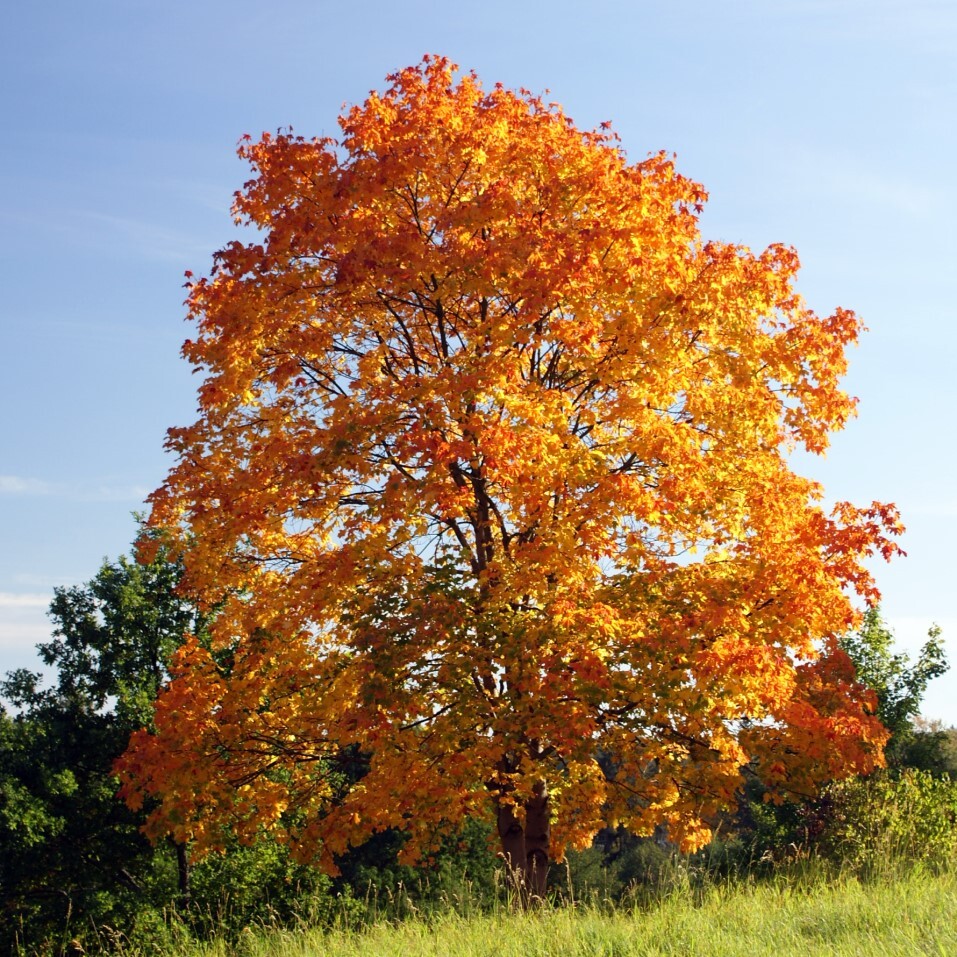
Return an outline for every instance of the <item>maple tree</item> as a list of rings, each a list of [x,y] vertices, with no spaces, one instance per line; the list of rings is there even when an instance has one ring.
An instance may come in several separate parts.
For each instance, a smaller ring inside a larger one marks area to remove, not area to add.
[[[183,558],[187,593],[217,611],[207,639],[186,641],[155,707],[155,731],[136,734],[118,768],[128,802],[156,800],[149,828],[192,842],[198,853],[221,845],[227,831],[249,841],[269,829],[333,871],[336,857],[383,828],[405,831],[404,860],[426,859],[443,835],[473,815],[496,820],[505,859],[531,893],[541,894],[547,863],[611,822],[645,834],[663,822],[683,848],[702,846],[750,765],[775,793],[812,791],[816,782],[874,768],[887,735],[838,640],[878,596],[865,558],[895,553],[899,518],[891,505],[823,507],[820,485],[791,471],[788,455],[796,447],[820,453],[855,410],[839,383],[861,324],[847,309],[819,318],[794,291],[797,254],[778,244],[761,253],[701,238],[697,218],[707,195],[662,152],[630,164],[609,127],[582,133],[559,107],[527,92],[483,87],[442,57],[428,57],[340,118],[341,139],[306,139],[285,131],[240,144],[255,174],[235,198],[236,221],[262,231],[257,240],[226,245],[207,278],[190,279],[188,305],[199,331],[183,353],[204,374],[197,424],[168,433],[178,462],[152,500],[151,520]],[[342,774],[343,755],[363,755],[364,774]]]

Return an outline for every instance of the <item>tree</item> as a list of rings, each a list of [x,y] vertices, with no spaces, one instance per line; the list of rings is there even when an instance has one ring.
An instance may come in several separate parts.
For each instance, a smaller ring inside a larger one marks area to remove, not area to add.
[[[0,940],[12,950],[16,940],[23,946],[62,945],[95,924],[127,925],[149,902],[155,856],[141,832],[143,815],[134,814],[117,799],[112,764],[125,749],[131,732],[150,719],[152,702],[167,677],[166,662],[187,631],[201,633],[201,620],[188,602],[174,594],[180,568],[160,552],[145,566],[125,557],[104,564],[87,585],[56,589],[49,613],[54,625],[52,639],[38,646],[42,662],[56,672],[53,685],[45,688],[42,675],[20,668],[0,683],[0,693],[18,710],[13,715],[0,711],[0,882],[5,907],[0,915]]]
[[[915,723],[928,683],[948,670],[948,665],[939,626],[932,626],[928,633],[928,639],[921,648],[916,662],[912,664],[908,655],[894,651],[894,636],[885,623],[878,607],[874,606],[865,611],[860,628],[842,637],[840,645],[852,660],[859,681],[874,691],[877,697],[877,714],[891,734],[887,747],[887,754],[892,763],[908,765],[936,742],[942,749],[941,730],[925,732],[915,729]],[[920,740],[923,734],[930,734],[926,740]]]
[[[930,681],[946,672],[948,666],[939,627],[934,626],[929,630],[927,642],[922,646],[916,662],[912,665],[907,654],[894,652],[894,636],[885,623],[878,607],[874,605],[865,611],[860,628],[842,637],[840,644],[854,664],[858,679],[877,694],[877,713],[883,723],[893,735],[904,734],[913,729],[913,722]]]
[[[198,422],[168,433],[178,462],[152,500],[151,524],[178,539],[187,594],[219,609],[208,642],[188,640],[156,705],[154,733],[141,731],[118,766],[129,802],[160,798],[150,826],[213,849],[231,832],[250,840],[271,829],[334,872],[336,857],[386,827],[405,831],[404,860],[427,858],[446,831],[470,816],[492,816],[518,884],[539,896],[549,860],[614,821],[643,834],[664,822],[684,848],[706,843],[715,814],[732,800],[749,762],[775,790],[810,791],[817,781],[875,767],[886,735],[837,638],[857,622],[854,602],[878,597],[863,560],[876,551],[890,558],[900,523],[892,505],[821,507],[822,489],[788,467],[795,446],[820,454],[855,409],[838,384],[861,323],[844,308],[820,319],[793,291],[798,256],[783,245],[762,252],[701,239],[696,218],[707,195],[660,153],[630,165],[609,129],[581,133],[559,107],[523,91],[490,90],[442,58],[428,57],[340,118],[341,141],[277,133],[239,146],[255,173],[234,201],[237,221],[261,231],[261,241],[233,242],[216,254],[210,276],[189,281],[188,309],[199,330],[183,354],[203,374]],[[363,755],[368,769],[348,787],[330,770],[349,749]]]

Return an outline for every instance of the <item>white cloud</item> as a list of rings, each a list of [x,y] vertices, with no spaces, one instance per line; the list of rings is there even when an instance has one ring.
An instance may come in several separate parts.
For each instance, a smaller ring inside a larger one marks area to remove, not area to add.
[[[151,490],[145,486],[132,484],[128,485],[92,484],[79,483],[72,486],[62,483],[27,477],[8,475],[0,475],[0,494],[28,496],[60,496],[71,500],[86,501],[110,501],[143,503]]]
[[[57,486],[53,483],[33,478],[9,475],[0,475],[0,494],[25,495],[45,495],[52,494],[57,490]]]
[[[22,594],[2,592],[0,596],[0,677],[17,668],[27,668],[31,670],[42,670],[43,666],[36,653],[36,644],[51,640],[51,625],[45,614],[52,596],[27,593]]]
[[[52,596],[49,594],[0,592],[0,609],[46,608],[50,603]]]

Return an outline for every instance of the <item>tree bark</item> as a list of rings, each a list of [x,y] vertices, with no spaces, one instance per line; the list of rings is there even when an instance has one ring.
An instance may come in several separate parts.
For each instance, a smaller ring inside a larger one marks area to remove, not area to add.
[[[534,787],[534,796],[524,804],[524,822],[516,815],[514,805],[498,801],[498,830],[509,882],[516,895],[517,902],[523,907],[533,906],[544,900],[550,859],[549,854],[550,831],[548,790],[544,781],[537,781]]]
[[[537,781],[534,787],[535,796],[525,805],[526,884],[530,901],[534,902],[544,901],[550,858],[549,846],[550,842],[550,814],[549,797],[545,781]]]
[[[170,837],[169,839],[175,850],[177,862],[178,887],[177,904],[182,910],[186,910],[191,903],[190,866],[187,845]]]

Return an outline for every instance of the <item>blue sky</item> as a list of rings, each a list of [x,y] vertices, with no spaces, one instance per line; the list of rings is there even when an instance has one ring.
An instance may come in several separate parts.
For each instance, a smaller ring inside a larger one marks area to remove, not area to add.
[[[34,644],[50,634],[45,612],[55,586],[91,579],[103,559],[126,552],[136,529],[131,514],[169,468],[162,447],[165,429],[194,419],[196,382],[177,350],[190,329],[182,322],[183,272],[206,272],[212,252],[231,238],[230,197],[248,175],[233,151],[240,136],[291,125],[305,135],[334,134],[341,106],[361,100],[391,72],[437,52],[478,73],[485,83],[549,91],[582,128],[611,120],[633,160],[660,149],[676,152],[680,171],[704,184],[711,197],[701,221],[704,235],[760,248],[777,240],[795,245],[804,264],[798,288],[817,312],[843,305],[860,313],[871,330],[852,355],[847,387],[860,398],[860,415],[834,442],[826,459],[800,460],[834,499],[896,501],[907,523],[906,559],[876,567],[885,613],[905,650],[918,646],[932,621],[942,626],[955,671],[934,683],[925,701],[925,715],[957,725],[957,587],[953,543],[957,525],[954,356],[957,352],[953,177],[957,169],[957,6],[950,0],[697,0],[597,2],[365,3],[138,0],[8,4],[0,37],[0,322],[8,403],[0,434],[0,671],[35,664]]]

